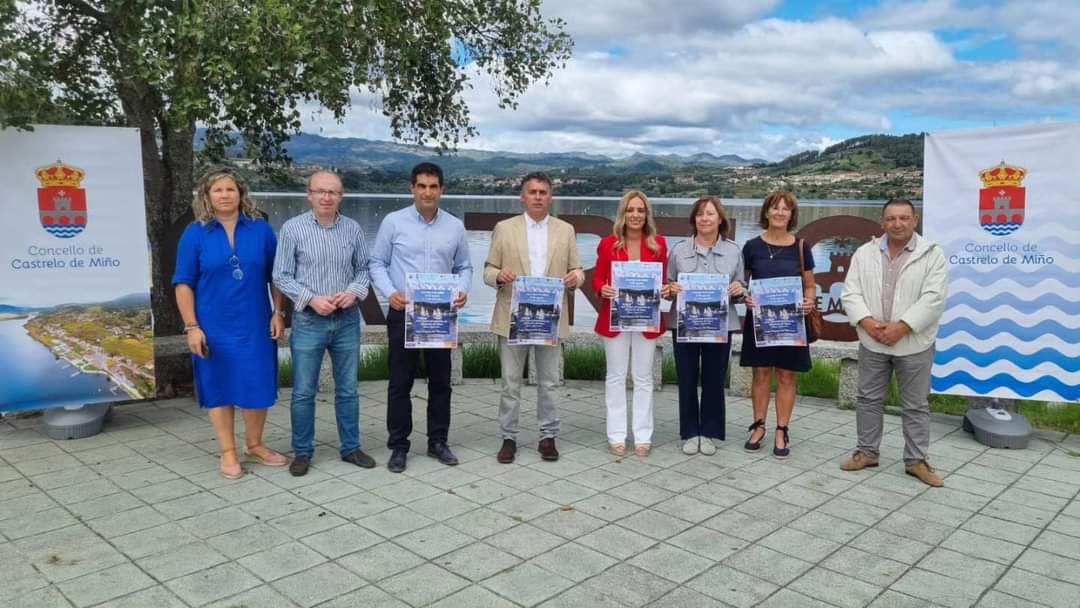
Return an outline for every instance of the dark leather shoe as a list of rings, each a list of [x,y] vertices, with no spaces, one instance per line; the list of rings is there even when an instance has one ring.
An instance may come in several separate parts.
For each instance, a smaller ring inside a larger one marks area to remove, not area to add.
[[[311,456],[307,455],[295,455],[289,466],[290,475],[298,477],[306,475],[309,469],[311,460]]]
[[[455,466],[459,464],[458,458],[454,455],[445,442],[437,442],[430,445],[428,449],[428,455],[436,459],[441,463],[448,466]]]
[[[516,452],[516,442],[512,439],[504,439],[502,446],[497,455],[497,462],[505,464],[514,463]]]
[[[376,463],[374,459],[359,449],[357,449],[341,457],[343,461],[348,462],[360,467],[369,469],[375,467]]]
[[[538,450],[543,460],[548,461],[557,461],[559,457],[559,454],[556,447],[554,438],[549,437],[540,440],[538,446]]]
[[[406,469],[407,457],[407,450],[394,449],[387,463],[388,471],[395,473],[401,473]]]

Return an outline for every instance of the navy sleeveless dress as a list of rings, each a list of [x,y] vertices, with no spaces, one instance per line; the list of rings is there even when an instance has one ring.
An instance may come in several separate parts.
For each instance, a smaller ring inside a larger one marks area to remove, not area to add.
[[[760,236],[749,240],[743,246],[744,265],[750,278],[761,279],[797,276],[801,276],[799,251],[797,247],[798,239],[791,246],[781,247],[767,245]],[[809,371],[812,365],[810,357],[809,346],[773,346],[762,348],[756,347],[752,325],[752,314],[748,307],[743,326],[743,337],[740,367],[772,367],[799,372]],[[810,245],[804,242],[805,270],[813,271],[814,262]]]

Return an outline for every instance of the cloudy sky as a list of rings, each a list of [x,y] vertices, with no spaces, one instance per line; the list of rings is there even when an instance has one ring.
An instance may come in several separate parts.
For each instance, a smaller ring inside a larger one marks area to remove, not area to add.
[[[902,133],[1080,120],[1080,1],[1074,0],[820,0],[544,0],[545,16],[563,18],[575,41],[574,58],[546,86],[536,85],[527,92],[516,111],[500,110],[481,80],[468,97],[479,135],[464,147],[525,152],[583,151],[621,156],[635,153],[732,153],[775,160],[801,150],[820,148],[852,136],[873,133]],[[304,129],[325,135],[389,139],[386,122],[360,101],[341,125],[321,116],[310,117]]]

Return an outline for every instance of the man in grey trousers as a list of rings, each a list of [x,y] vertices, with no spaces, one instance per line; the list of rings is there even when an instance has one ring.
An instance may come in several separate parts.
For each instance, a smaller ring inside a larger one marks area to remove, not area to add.
[[[884,404],[890,379],[895,372],[902,404],[902,428],[905,441],[904,458],[906,472],[935,488],[945,484],[928,463],[930,411],[928,401],[936,335],[944,308],[947,280],[945,258],[941,247],[915,233],[918,217],[911,202],[904,199],[891,199],[882,209],[882,225],[886,234],[861,246],[854,254],[846,277],[842,299],[846,315],[859,334],[857,412],[858,446],[852,456],[840,464],[841,470],[852,471],[877,466],[883,429]]]
[[[522,378],[525,363],[531,348],[538,379],[537,413],[540,437],[538,450],[543,460],[553,461],[559,459],[555,442],[559,428],[559,416],[553,393],[557,382],[562,353],[560,345],[510,345],[508,341],[510,326],[510,303],[515,279],[520,276],[551,277],[561,279],[565,288],[559,323],[560,339],[569,333],[567,312],[575,288],[583,283],[584,277],[574,228],[566,222],[553,217],[549,213],[552,202],[552,182],[545,173],[531,173],[522,180],[521,197],[524,213],[500,222],[495,226],[484,270],[484,282],[498,290],[491,325],[492,331],[498,335],[503,387],[499,409],[499,420],[504,441],[497,455],[498,462],[506,464],[513,462],[516,452]]]

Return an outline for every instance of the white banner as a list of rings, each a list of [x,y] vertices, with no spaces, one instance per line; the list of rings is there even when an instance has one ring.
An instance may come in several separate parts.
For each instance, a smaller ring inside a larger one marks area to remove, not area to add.
[[[949,293],[939,333],[932,382],[933,393],[1070,402],[1080,402],[1080,254],[1080,196],[1075,185],[1080,172],[1080,124],[1056,124],[1014,128],[961,131],[927,135],[925,145],[924,230],[927,237],[943,245],[949,269]]]
[[[126,128],[36,126],[34,131],[0,130],[0,379],[0,410],[25,410],[152,397],[154,393],[153,346],[149,296],[150,277],[139,131]]]

